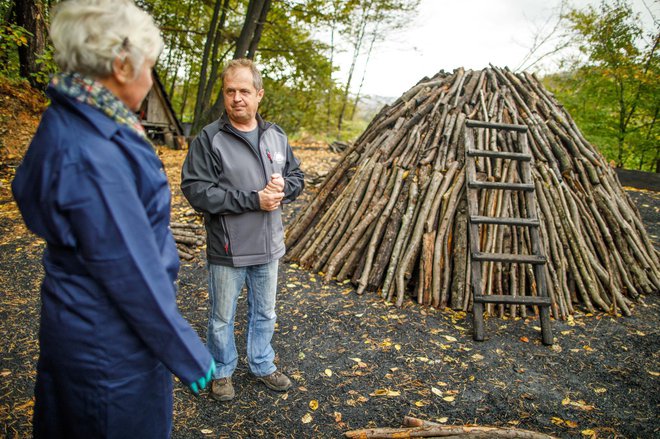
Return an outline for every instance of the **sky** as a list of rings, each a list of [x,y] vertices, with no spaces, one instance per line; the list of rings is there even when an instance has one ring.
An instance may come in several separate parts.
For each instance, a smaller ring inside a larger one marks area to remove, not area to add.
[[[491,64],[500,67],[518,68],[530,49],[534,36],[539,34],[539,28],[547,32],[555,25],[561,0],[422,0],[417,15],[405,29],[387,36],[387,40],[376,44],[371,55],[361,94],[391,97],[398,97],[426,76],[432,76],[441,70],[450,72],[459,67],[470,69],[481,69]],[[632,0],[633,9],[638,12],[649,29],[653,28],[653,17],[660,20],[660,0]],[[350,53],[346,52],[338,55],[337,60],[340,67],[337,78],[345,80],[350,64]],[[353,94],[357,91],[365,64],[358,63],[351,87]],[[601,0],[571,0],[571,6],[582,8],[592,4],[597,8]],[[558,58],[548,60],[542,66],[544,72],[556,70]]]

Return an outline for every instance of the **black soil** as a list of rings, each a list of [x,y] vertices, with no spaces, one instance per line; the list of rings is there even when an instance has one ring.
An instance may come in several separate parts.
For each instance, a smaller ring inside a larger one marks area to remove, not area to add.
[[[553,347],[542,346],[537,319],[503,320],[495,317],[486,320],[486,342],[472,342],[470,314],[424,308],[410,302],[399,308],[386,304],[375,294],[357,296],[351,284],[323,283],[320,276],[284,262],[280,270],[278,321],[274,342],[279,368],[294,379],[294,387],[286,393],[272,392],[252,378],[245,361],[246,300],[240,299],[237,321],[237,342],[241,359],[234,378],[237,398],[227,403],[214,402],[207,394],[195,398],[179,383],[175,388],[174,438],[341,437],[347,430],[370,427],[398,427],[406,415],[451,425],[471,424],[521,428],[566,437],[659,437],[660,367],[658,351],[660,304],[658,294],[644,297],[634,308],[632,317],[614,317],[604,314],[589,315],[578,312],[570,321],[552,321],[556,342]],[[30,437],[31,431],[39,307],[40,259],[43,244],[25,231],[13,202],[7,196],[7,186],[14,169],[6,162],[0,168],[0,328],[0,437]],[[179,301],[181,310],[203,339],[206,333],[207,304],[205,260],[201,251],[192,262],[182,264]],[[657,245],[659,234],[659,193],[630,191]],[[296,207],[285,212],[291,217]]]

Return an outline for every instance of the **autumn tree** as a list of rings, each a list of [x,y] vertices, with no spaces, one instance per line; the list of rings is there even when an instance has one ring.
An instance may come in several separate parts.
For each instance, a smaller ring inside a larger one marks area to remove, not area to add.
[[[546,80],[573,114],[583,131],[600,146],[604,154],[615,162],[618,167],[624,167],[660,171],[660,131],[657,124],[660,105],[660,59],[658,55],[658,45],[660,37],[660,25],[655,22],[655,29],[647,32],[643,27],[641,17],[632,10],[629,2],[623,0],[603,1],[598,8],[591,6],[584,9],[572,9],[565,16],[568,29],[573,42],[583,55],[566,73],[553,75]]]

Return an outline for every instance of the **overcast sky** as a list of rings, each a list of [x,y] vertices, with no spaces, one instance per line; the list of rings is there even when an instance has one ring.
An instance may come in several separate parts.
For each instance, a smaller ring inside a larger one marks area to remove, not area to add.
[[[398,97],[425,76],[431,76],[441,70],[452,71],[456,68],[482,69],[490,63],[499,67],[517,68],[529,52],[533,38],[542,27],[549,31],[556,21],[560,0],[421,0],[418,16],[412,20],[407,29],[393,35],[388,35],[387,40],[374,47],[361,94]],[[650,29],[653,24],[651,12],[656,19],[660,19],[660,0],[632,0],[634,11],[639,12]],[[350,53],[338,55],[338,62],[341,68],[338,78],[345,78],[350,62]],[[364,64],[357,66],[351,89],[355,92],[361,80]],[[582,8],[590,4],[598,6],[601,0],[571,0],[571,5]],[[545,63],[545,69],[553,69],[557,61]]]

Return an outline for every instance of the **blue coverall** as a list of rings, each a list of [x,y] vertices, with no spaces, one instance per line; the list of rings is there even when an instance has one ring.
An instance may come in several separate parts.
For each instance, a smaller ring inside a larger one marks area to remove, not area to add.
[[[178,254],[169,228],[171,196],[162,164],[150,144],[129,127],[119,124],[97,109],[49,89],[52,104],[43,115],[40,125],[12,184],[14,195],[28,228],[46,241],[43,263],[45,274],[41,289],[40,351],[35,391],[34,436],[53,438],[164,438],[170,436],[172,423],[172,372],[187,386],[207,373],[212,358],[195,332],[177,310],[175,282],[179,267]]]

